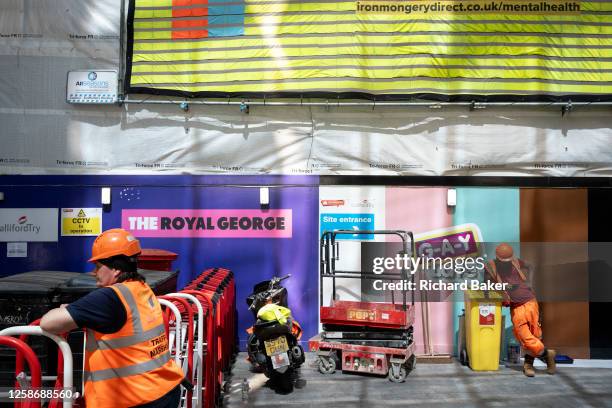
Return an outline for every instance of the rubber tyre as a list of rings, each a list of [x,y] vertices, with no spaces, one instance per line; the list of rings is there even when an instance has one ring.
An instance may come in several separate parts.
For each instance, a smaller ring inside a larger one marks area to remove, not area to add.
[[[397,383],[401,383],[405,381],[408,374],[408,371],[405,364],[404,364],[399,367],[399,372],[397,376],[393,375],[393,371],[390,367],[388,374],[388,377],[389,381]]]
[[[336,370],[336,360],[334,357],[330,356],[326,357],[327,356],[319,356],[317,364],[319,372],[325,375],[333,374]]]
[[[462,349],[459,355],[459,360],[462,366],[468,366],[469,362],[468,358],[467,351],[466,349]]]
[[[414,354],[410,356],[405,364],[405,366],[407,370],[407,374],[409,374],[413,371],[416,366],[416,357]]]
[[[282,393],[289,393],[293,391],[294,385],[294,373],[293,369],[289,369],[285,373],[279,374],[281,373],[275,373],[273,380],[275,381],[278,388]]]

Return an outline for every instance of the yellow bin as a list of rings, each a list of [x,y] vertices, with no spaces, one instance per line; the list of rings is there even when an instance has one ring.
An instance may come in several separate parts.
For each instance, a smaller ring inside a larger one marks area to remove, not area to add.
[[[465,291],[465,317],[466,345],[468,356],[469,366],[476,371],[493,371],[498,370],[501,338],[501,319],[502,321],[501,308],[502,297],[498,292],[476,291]]]

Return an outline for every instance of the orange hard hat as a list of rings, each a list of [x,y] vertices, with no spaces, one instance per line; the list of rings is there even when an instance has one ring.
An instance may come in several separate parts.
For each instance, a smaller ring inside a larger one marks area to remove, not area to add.
[[[499,260],[504,262],[511,261],[513,257],[513,247],[506,243],[502,243],[496,247],[496,258]]]
[[[139,254],[141,251],[140,243],[132,234],[125,230],[120,228],[110,229],[103,232],[96,238],[92,246],[92,257],[87,261],[93,262],[119,255],[132,256]]]

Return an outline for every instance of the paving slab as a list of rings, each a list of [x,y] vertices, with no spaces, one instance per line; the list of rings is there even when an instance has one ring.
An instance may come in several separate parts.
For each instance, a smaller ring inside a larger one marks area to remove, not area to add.
[[[224,407],[293,407],[297,408],[342,407],[492,407],[612,407],[612,368],[559,366],[557,375],[548,375],[541,367],[534,378],[526,378],[518,367],[502,367],[496,372],[476,372],[455,362],[451,364],[418,364],[404,383],[392,383],[385,377],[337,372],[330,375],[321,375],[315,367],[316,355],[306,352],[306,362],[298,372],[293,391],[289,393],[280,391],[263,374],[252,372],[245,353],[240,353],[233,368],[224,399]],[[249,386],[249,392],[243,392],[245,379]]]

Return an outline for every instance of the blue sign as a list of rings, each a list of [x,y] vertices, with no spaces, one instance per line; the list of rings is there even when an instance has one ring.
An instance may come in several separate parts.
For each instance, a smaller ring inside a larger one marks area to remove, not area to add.
[[[372,213],[322,213],[320,216],[320,231],[321,235],[324,231],[343,230],[375,230],[375,215]],[[339,240],[374,240],[374,234],[342,234],[335,237]]]

